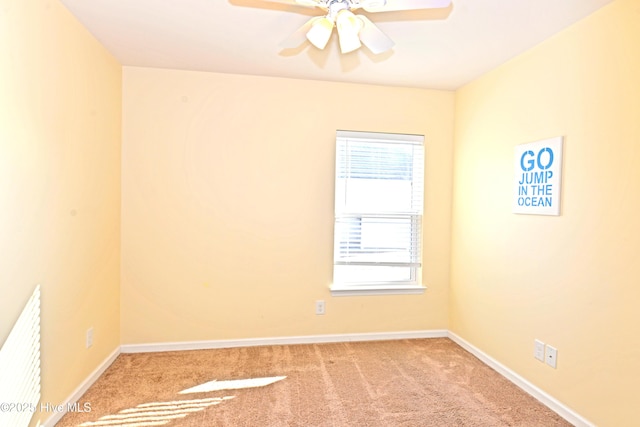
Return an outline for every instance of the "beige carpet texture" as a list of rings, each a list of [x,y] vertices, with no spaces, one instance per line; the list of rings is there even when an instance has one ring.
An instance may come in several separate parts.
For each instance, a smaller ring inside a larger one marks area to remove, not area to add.
[[[566,421],[447,338],[409,340],[273,346],[120,355],[79,401],[81,409],[90,407],[91,411],[69,413],[60,420],[58,427],[85,427],[102,426],[117,427],[286,426],[497,426],[571,426]]]

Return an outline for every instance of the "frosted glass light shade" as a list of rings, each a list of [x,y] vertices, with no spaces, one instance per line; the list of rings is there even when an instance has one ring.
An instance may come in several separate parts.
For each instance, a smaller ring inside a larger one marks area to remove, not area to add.
[[[320,49],[324,49],[331,35],[334,26],[333,22],[326,17],[323,17],[316,20],[313,24],[311,28],[306,35],[307,39],[316,47]]]
[[[339,12],[336,19],[336,25],[338,32],[341,51],[343,53],[347,53],[355,50],[361,47],[361,43],[358,34],[362,27],[361,21],[350,11],[345,9]]]

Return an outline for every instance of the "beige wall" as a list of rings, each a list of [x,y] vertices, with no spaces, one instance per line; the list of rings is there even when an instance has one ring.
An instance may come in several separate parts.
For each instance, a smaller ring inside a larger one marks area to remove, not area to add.
[[[37,283],[42,286],[42,401],[60,404],[119,344],[119,239],[121,80],[121,67],[57,1],[33,0],[2,0],[0,10],[0,185],[0,342],[4,342],[24,305]],[[92,325],[95,329],[95,345],[90,349],[85,349],[85,331]],[[45,413],[35,417],[44,420],[53,414]]]
[[[640,24],[640,0],[618,0],[562,33],[459,90],[456,97],[456,119],[450,327],[455,332],[601,427],[638,425],[638,380],[640,376],[640,219]],[[556,217],[511,214],[514,145],[564,135],[562,214]],[[558,366],[555,370],[533,359],[534,337],[558,348]]]
[[[122,255],[122,344],[436,329],[447,328],[451,175],[454,94],[445,92],[284,79],[125,67],[123,72]],[[335,133],[337,129],[426,134],[427,173],[426,186],[424,281],[429,288],[423,296],[330,297],[329,289],[332,277]],[[314,300],[326,299],[326,316],[314,315]]]

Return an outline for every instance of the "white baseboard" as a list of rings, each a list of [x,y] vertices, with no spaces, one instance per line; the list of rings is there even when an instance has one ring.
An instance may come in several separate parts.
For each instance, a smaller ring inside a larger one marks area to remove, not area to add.
[[[393,340],[427,338],[443,338],[448,336],[447,330],[426,330],[421,331],[345,334],[301,336],[266,338],[257,338],[230,340],[221,340],[140,344],[127,344],[121,346],[121,353],[136,353],[195,350],[258,346],[308,344],[367,341]]]
[[[120,348],[118,347],[87,377],[83,383],[78,386],[74,392],[59,406],[66,409],[71,405],[79,400],[82,396],[115,360],[120,353]],[[66,410],[64,411],[56,412],[44,422],[40,425],[43,427],[54,427],[59,420],[66,414]]]
[[[456,343],[520,388],[529,394],[576,427],[596,427],[595,425],[550,395],[534,385],[530,382],[514,372],[454,333],[448,331],[448,337]]]

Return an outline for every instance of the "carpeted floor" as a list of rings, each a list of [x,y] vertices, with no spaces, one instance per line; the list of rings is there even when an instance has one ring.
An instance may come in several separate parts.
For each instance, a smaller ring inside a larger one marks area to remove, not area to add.
[[[90,412],[67,414],[56,426],[61,427],[81,426],[140,427],[163,425],[170,427],[231,426],[385,426],[528,426],[543,427],[571,425],[450,340],[434,339],[305,345],[292,345],[121,355],[80,400],[80,408],[86,402],[92,407]]]

